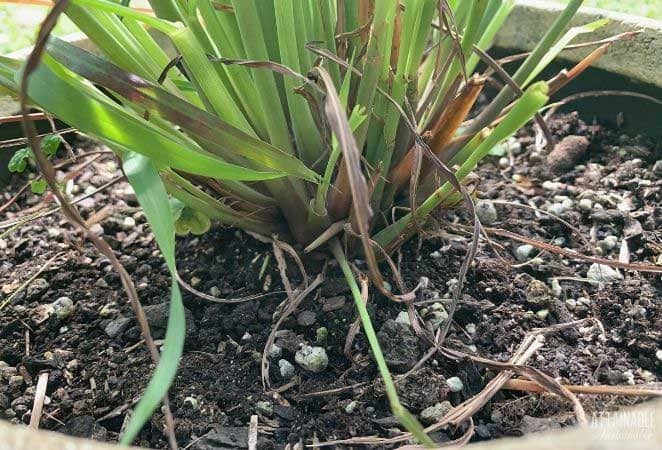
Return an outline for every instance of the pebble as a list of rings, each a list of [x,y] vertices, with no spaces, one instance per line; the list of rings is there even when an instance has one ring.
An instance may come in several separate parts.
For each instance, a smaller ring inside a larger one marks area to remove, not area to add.
[[[530,257],[534,250],[533,246],[529,244],[525,244],[517,247],[515,251],[515,255],[517,260],[521,262],[527,261]]]
[[[197,409],[199,404],[198,400],[195,397],[189,396],[183,400],[184,405],[189,405],[191,408],[192,409],[196,410]]]
[[[303,311],[297,315],[297,322],[299,326],[306,327],[313,325],[316,321],[316,316],[315,312],[307,310],[306,310],[304,311]]]
[[[641,370],[641,378],[646,382],[651,383],[656,381],[656,377],[652,372],[647,370],[643,370],[642,372]]]
[[[589,212],[593,210],[593,203],[592,199],[584,198],[580,200],[579,201],[577,205],[579,210],[586,212]]]
[[[656,358],[659,360],[657,361],[662,361],[662,350],[657,350],[656,353]]]
[[[529,284],[526,289],[526,300],[529,304],[541,307],[548,305],[550,300],[550,293],[549,289],[545,283],[537,279],[533,279]]]
[[[447,414],[453,407],[449,401],[445,401],[426,408],[420,413],[420,418],[423,423],[427,425],[431,425],[438,422],[444,418]]]
[[[451,377],[446,380],[446,383],[451,391],[452,392],[459,392],[463,390],[464,386],[462,380],[458,377]]]
[[[560,173],[572,169],[580,160],[586,151],[589,145],[589,140],[583,136],[570,135],[565,137],[555,145],[553,149],[547,156],[546,161],[548,169],[553,173]]]
[[[283,379],[288,380],[292,378],[294,376],[295,370],[294,366],[288,361],[284,359],[280,359],[278,363],[279,367],[279,371]]]
[[[632,371],[631,370],[627,370],[622,373],[622,376],[626,384],[630,385],[634,385],[635,383],[634,375]]]
[[[316,331],[316,342],[321,344],[325,344],[327,340],[328,336],[328,329],[325,327],[318,327]]]
[[[49,285],[48,281],[43,278],[37,278],[32,281],[26,290],[27,297],[35,297],[44,293],[48,289]]]
[[[201,283],[201,279],[198,277],[195,276],[191,278],[190,282],[191,286],[196,287]]]
[[[476,214],[478,218],[483,225],[490,225],[494,223],[498,220],[498,214],[496,209],[493,203],[489,201],[482,200],[477,202],[475,206]]]
[[[554,203],[546,207],[547,212],[559,216],[557,215],[562,215],[567,209],[566,205],[563,203]]]
[[[541,320],[546,320],[549,314],[549,310],[547,309],[544,309],[537,311],[536,314]]]
[[[272,416],[274,411],[272,402],[267,401],[258,401],[256,404],[256,408],[258,412],[266,416]]]
[[[52,305],[54,314],[57,318],[62,320],[67,318],[71,316],[74,312],[75,308],[74,303],[71,298],[64,296],[55,300]]]
[[[572,311],[576,308],[576,300],[571,298],[570,298],[565,301],[565,303],[567,308]]]
[[[104,289],[110,287],[104,278],[100,278],[95,282],[95,286],[98,288]]]
[[[402,323],[407,325],[411,325],[409,315],[407,311],[401,311],[397,316],[395,320],[396,323]]]
[[[438,329],[448,318],[448,314],[444,307],[442,303],[434,303],[421,311],[422,317],[431,325],[433,330]]]
[[[280,358],[281,355],[282,357],[282,349],[279,345],[274,344],[270,347],[269,352],[269,357],[274,359],[276,358]]]
[[[662,176],[662,159],[658,159],[653,166],[652,171],[656,176]]]
[[[605,253],[610,252],[608,251],[615,249],[618,243],[618,239],[616,236],[610,235],[608,236],[607,236],[602,240],[598,242],[598,244],[603,251]]]
[[[124,332],[129,326],[131,322],[131,318],[122,317],[118,317],[107,324],[104,330],[110,338],[114,338],[118,336]]]
[[[214,296],[215,297],[220,297],[221,294],[221,290],[216,286],[212,286],[210,289],[210,295]]]
[[[352,414],[356,409],[358,405],[358,402],[356,401],[352,401],[346,405],[345,408],[345,412],[348,414]]]
[[[551,291],[553,296],[557,298],[561,297],[563,290],[559,282],[555,277],[551,282]]]
[[[295,353],[295,360],[303,369],[313,372],[320,372],[326,369],[328,365],[328,357],[324,348],[305,345]]]
[[[509,158],[504,156],[499,159],[498,164],[500,168],[505,169],[509,167],[510,166],[510,162]]]
[[[465,328],[467,332],[467,333],[472,335],[476,333],[476,325],[473,323],[468,323]]]
[[[616,282],[623,280],[623,275],[615,269],[614,269],[609,266],[596,263],[593,263],[590,267],[587,273],[587,278],[596,284],[608,284]]]
[[[343,296],[336,296],[328,298],[322,300],[322,310],[325,312],[331,312],[343,308],[346,302],[346,298]]]
[[[23,376],[19,375],[14,375],[10,377],[8,381],[8,385],[9,387],[14,389],[18,388],[22,386],[24,382],[24,380]]]

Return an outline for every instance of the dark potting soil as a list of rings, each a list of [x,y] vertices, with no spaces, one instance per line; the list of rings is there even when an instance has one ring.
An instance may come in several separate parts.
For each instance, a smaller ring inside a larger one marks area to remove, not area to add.
[[[355,364],[344,353],[345,338],[357,315],[346,285],[335,268],[328,268],[325,281],[280,327],[269,370],[272,389],[285,386],[278,395],[267,395],[261,379],[261,354],[285,297],[272,248],[237,230],[214,229],[204,236],[178,238],[178,262],[181,276],[197,289],[218,297],[237,298],[259,293],[271,294],[260,299],[238,304],[215,304],[185,292],[188,330],[185,352],[170,397],[180,446],[194,449],[245,448],[249,417],[259,415],[259,447],[276,449],[301,440],[306,443],[363,436],[392,437],[401,430],[392,416],[363,334],[359,333],[351,348]],[[115,442],[154,370],[117,276],[106,259],[98,255],[57,213],[23,225],[0,238],[2,302],[56,255],[61,255],[13,298],[0,314],[0,418],[16,423],[29,422],[37,377],[44,370],[50,374],[41,428]],[[492,235],[491,242],[482,240],[446,345],[464,352],[506,362],[530,330],[589,317],[595,320],[547,337],[543,348],[527,362],[567,384],[638,385],[657,382],[662,375],[662,310],[660,277],[652,274],[610,270],[538,250]],[[659,143],[581,121],[574,115],[555,118],[550,127],[558,140],[570,135],[586,137],[565,142],[571,149],[548,158],[535,148],[533,131],[529,129],[503,147],[506,154],[489,158],[480,168],[479,198],[495,202],[480,204],[481,216],[488,225],[585,253],[649,264],[662,263],[662,170]],[[78,204],[83,215],[109,241],[132,276],[157,339],[162,339],[170,278],[130,188],[122,181]],[[417,293],[416,308],[428,323],[439,322],[469,242],[467,212],[460,210],[443,212],[421,241],[411,241],[395,256],[408,289],[424,283]],[[429,421],[450,403],[454,406],[480,391],[495,373],[466,360],[454,361],[437,355],[398,385],[403,404]],[[553,395],[501,391],[473,417],[478,441],[574,424],[571,404]],[[428,348],[416,338],[402,316],[404,306],[372,293],[368,306],[393,372],[405,373]],[[102,156],[75,176],[74,194],[88,193],[120,174],[112,156]],[[640,398],[581,395],[588,416],[644,400]],[[305,370],[294,358],[301,345],[324,347],[329,365],[318,373]],[[135,444],[166,449],[163,414],[158,410]],[[42,205],[38,196],[26,195],[2,214],[5,221]],[[306,260],[308,274],[315,276],[323,266],[323,254]],[[439,441],[457,438],[465,429],[446,428],[433,435]],[[4,195],[3,203],[27,181],[17,178]],[[294,284],[301,279],[292,260],[288,272]],[[566,224],[540,210],[558,215]]]

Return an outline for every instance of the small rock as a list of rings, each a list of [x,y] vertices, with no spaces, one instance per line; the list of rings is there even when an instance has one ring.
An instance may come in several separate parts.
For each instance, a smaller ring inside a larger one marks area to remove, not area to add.
[[[446,382],[451,392],[460,392],[463,390],[464,386],[462,381],[459,377],[455,376],[447,379]]]
[[[585,212],[591,212],[593,209],[593,201],[588,198],[584,198],[580,200],[579,201],[577,205],[578,209]]]
[[[100,441],[106,440],[107,432],[106,428],[97,424],[95,418],[89,415],[85,415],[83,416],[75,417],[71,419],[60,429],[58,431],[70,436],[82,438],[88,438]]]
[[[526,289],[526,301],[530,304],[536,306],[543,307],[548,305],[551,298],[551,294],[549,289],[547,285],[543,282],[534,278],[529,284]]]
[[[247,342],[251,340],[252,340],[252,336],[249,332],[245,332],[241,339],[241,341]]]
[[[104,278],[99,278],[95,283],[95,287],[102,289],[105,289],[109,287],[110,286],[108,284]]]
[[[553,296],[557,298],[561,297],[563,290],[559,282],[556,278],[553,278],[551,282],[551,292]]]
[[[256,404],[256,408],[258,412],[268,417],[272,417],[274,411],[272,402],[267,401],[258,401]]]
[[[48,289],[49,285],[48,281],[43,278],[37,278],[32,281],[26,290],[27,297],[32,298],[39,296],[45,292]]]
[[[635,384],[635,380],[633,372],[631,370],[627,370],[622,373],[622,377],[626,384],[630,385],[634,385]]]
[[[278,362],[279,367],[279,371],[281,375],[281,376],[284,380],[288,380],[292,378],[293,377],[295,373],[295,369],[293,365],[288,361],[284,359],[280,359]]]
[[[408,325],[411,325],[409,315],[407,311],[400,311],[395,320],[396,323],[400,323]]]
[[[24,381],[24,380],[23,376],[19,375],[14,375],[10,377],[9,376],[8,385],[10,388],[15,389],[19,388],[23,385]]]
[[[418,339],[413,333],[410,326],[402,323],[396,323],[394,320],[390,319],[383,324],[378,333],[378,338],[387,363],[390,367],[396,370],[407,370],[413,367],[418,360],[419,354]]]
[[[195,410],[198,408],[199,402],[195,397],[189,396],[185,398],[183,402],[185,406],[189,406],[191,409]]]
[[[315,312],[307,310],[306,310],[304,311],[303,311],[297,315],[297,322],[299,326],[306,327],[312,326],[316,321],[316,316]]]
[[[233,449],[248,449],[248,434],[246,426],[240,427],[232,427],[215,424],[212,429],[194,444],[191,450],[210,450]]]
[[[616,282],[623,280],[623,275],[615,269],[609,266],[596,263],[593,263],[590,267],[587,273],[587,278],[596,284],[608,284]]]
[[[546,207],[547,212],[548,212],[554,215],[559,216],[566,212],[567,208],[565,204],[556,202]]]
[[[320,347],[314,347],[305,345],[295,353],[295,360],[300,366],[306,370],[317,373],[325,370],[328,365],[328,357],[324,348]]]
[[[504,156],[498,160],[498,164],[500,168],[505,169],[509,167],[510,165],[510,160],[508,157]]]
[[[199,277],[193,276],[190,281],[191,286],[196,287],[200,285],[201,281],[201,280]]]
[[[354,412],[358,405],[358,402],[356,401],[352,401],[345,406],[345,411],[347,414],[351,414]]]
[[[521,421],[520,427],[520,431],[524,434],[539,432],[551,429],[557,429],[562,428],[558,420],[552,417],[548,418],[538,418],[526,415],[524,415]]]
[[[163,303],[146,306],[143,309],[148,323],[152,329],[153,334],[155,339],[162,339],[165,335],[165,331],[167,327],[169,311],[169,305],[168,301]],[[186,333],[187,338],[190,338],[197,330],[192,313],[185,307]]]
[[[549,310],[547,309],[543,309],[536,312],[537,317],[541,319],[542,320],[546,320],[549,314]]]
[[[472,335],[476,333],[476,326],[474,323],[470,323],[465,326],[467,333]]]
[[[565,301],[566,306],[570,311],[574,311],[574,310],[576,307],[576,300],[571,298],[570,298]]]
[[[662,350],[657,350],[656,353],[656,358],[659,360],[657,361],[662,361]]]
[[[269,357],[274,359],[276,358],[280,358],[281,355],[282,357],[282,349],[279,345],[273,344],[270,348],[268,354]]]
[[[329,297],[331,298],[322,299],[322,310],[325,312],[331,312],[343,308],[346,302],[346,300],[344,296]]]
[[[476,214],[482,225],[490,225],[494,223],[498,220],[498,214],[493,202],[482,200],[477,202],[475,206]]]
[[[132,230],[136,225],[135,219],[134,218],[129,216],[130,217],[125,217],[122,223],[122,228],[127,231]]]
[[[221,290],[216,286],[212,286],[209,291],[210,295],[216,297],[220,297],[221,293]]]
[[[546,159],[548,167],[551,172],[557,174],[572,169],[579,161],[585,153],[589,145],[589,141],[586,137],[571,135],[564,138],[556,144],[553,150],[548,154]]]
[[[662,159],[658,159],[653,166],[652,169],[653,174],[657,176],[662,176]]]
[[[110,338],[114,338],[122,334],[129,326],[131,322],[130,318],[123,317],[119,317],[110,321],[106,326],[104,330]]]
[[[448,314],[444,307],[442,303],[437,302],[420,311],[423,318],[429,323],[433,330],[437,330],[448,318]]]
[[[64,296],[57,299],[52,303],[53,311],[56,317],[61,320],[67,319],[69,317],[74,313],[75,309],[74,303],[71,298]]]
[[[515,251],[515,255],[517,260],[521,262],[527,261],[530,257],[534,251],[534,247],[532,245],[528,244],[524,244],[517,247]]]
[[[640,376],[641,374],[641,378],[646,382],[651,383],[656,381],[656,376],[651,372],[647,370],[642,370]]]
[[[604,253],[606,253],[612,250],[616,247],[618,243],[618,239],[616,236],[610,235],[609,235],[599,242],[598,243],[599,247],[600,246]]]
[[[452,404],[448,401],[443,401],[445,402],[437,403],[433,406],[428,407],[423,410],[420,414],[420,418],[422,422],[426,425],[431,425],[438,422],[444,418],[453,408]]]
[[[328,329],[325,327],[320,327],[316,329],[316,342],[320,344],[325,345],[328,337]]]

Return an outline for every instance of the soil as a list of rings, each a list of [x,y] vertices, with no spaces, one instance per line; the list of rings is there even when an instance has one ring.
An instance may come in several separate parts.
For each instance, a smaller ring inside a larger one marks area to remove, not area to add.
[[[236,298],[264,292],[272,295],[240,304],[215,304],[186,292],[183,298],[190,313],[186,349],[170,397],[180,446],[195,449],[244,448],[250,416],[259,414],[259,447],[282,448],[287,444],[368,436],[391,437],[400,430],[388,407],[363,334],[359,333],[352,347],[354,365],[343,352],[345,337],[356,315],[349,291],[334,266],[327,270],[325,283],[282,323],[277,342],[283,354],[269,360],[272,388],[290,384],[277,395],[266,395],[260,376],[261,353],[285,298],[272,248],[237,230],[215,228],[205,235],[178,238],[178,262],[181,276],[198,290],[220,297]],[[153,368],[117,276],[106,259],[98,255],[57,213],[19,227],[0,236],[2,300],[21,289],[0,314],[0,418],[16,423],[29,422],[37,377],[42,370],[49,373],[47,399],[40,427],[75,435],[116,442],[132,407],[145,388]],[[574,384],[638,385],[657,382],[662,375],[662,283],[659,276],[628,271],[596,273],[607,283],[587,283],[590,264],[523,247],[518,243],[491,235],[491,242],[481,241],[446,346],[495,360],[508,361],[529,330],[588,317],[596,320],[550,336],[529,363],[561,381]],[[489,158],[479,169],[479,197],[486,201],[489,225],[584,253],[659,265],[662,248],[662,193],[660,143],[598,125],[587,125],[574,114],[555,118],[550,126],[555,137],[584,136],[590,144],[585,149],[570,149],[573,166],[555,177],[544,152],[535,148],[533,131],[528,129],[504,146],[506,154]],[[80,203],[80,211],[110,243],[133,278],[144,306],[155,305],[150,314],[156,338],[163,338],[163,303],[168,300],[169,276],[129,185],[122,181]],[[425,286],[417,291],[416,309],[430,322],[441,310],[438,305],[424,312],[431,304],[448,299],[469,242],[466,211],[441,212],[438,225],[402,248],[397,260],[408,289],[423,281]],[[474,418],[478,441],[574,424],[571,404],[552,395],[501,391]],[[494,373],[467,361],[453,361],[437,355],[398,386],[403,403],[415,414],[446,400],[454,405],[479,392]],[[408,370],[428,349],[398,317],[404,307],[373,293],[368,306],[395,373]],[[102,156],[75,177],[74,194],[88,193],[120,174],[112,156]],[[294,352],[304,343],[325,348],[329,360],[327,369],[311,373],[295,362]],[[579,396],[589,416],[644,399],[609,396]],[[164,449],[163,415],[159,410],[135,442],[141,446]],[[3,213],[3,221],[25,213],[28,208],[43,207],[42,198],[29,194]],[[464,429],[445,429],[433,435],[437,441],[459,437]],[[278,360],[285,359],[294,367],[294,379],[283,379]],[[319,254],[306,261],[309,274],[316,274],[324,264]],[[57,253],[59,257],[23,289],[19,287]],[[27,181],[18,177],[4,194],[5,201]],[[56,313],[50,305],[63,296],[73,301],[73,311],[60,299]],[[288,273],[295,284],[299,277],[293,263]],[[552,211],[570,226],[539,210]],[[553,159],[568,163],[557,150]]]

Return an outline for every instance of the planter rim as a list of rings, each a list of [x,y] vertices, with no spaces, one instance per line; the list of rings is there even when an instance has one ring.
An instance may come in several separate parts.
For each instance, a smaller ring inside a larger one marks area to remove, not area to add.
[[[662,88],[662,21],[634,15],[590,7],[582,7],[571,22],[571,26],[582,25],[602,19],[608,19],[609,23],[595,32],[582,35],[574,39],[572,43],[586,42],[603,39],[625,32],[640,31],[638,35],[613,43],[607,52],[592,66],[644,83]],[[556,18],[565,5],[561,3],[544,0],[517,0],[516,5],[495,39],[494,47],[531,51]],[[563,51],[559,58],[573,62],[577,62],[587,55],[593,48]]]
[[[656,426],[662,422],[662,399],[622,410],[614,415],[592,424],[589,430],[574,428],[529,435],[519,438],[509,438],[471,444],[470,449],[485,450],[507,448],[523,450],[530,448],[556,450],[563,448],[571,448],[589,450],[622,450],[624,445],[633,449],[650,450],[662,448],[662,427]],[[626,76],[638,81],[662,87],[662,21],[633,15],[589,7],[582,7],[574,21],[574,25],[583,24],[603,18],[611,19],[610,24],[597,32],[584,36],[582,40],[593,40],[628,31],[642,30],[641,34],[633,39],[615,43],[607,54],[595,65],[610,72]],[[516,6],[495,41],[495,46],[529,51],[536,43],[564,5],[544,0],[518,0]],[[66,436],[58,433],[30,429],[0,421],[0,450],[62,450],[110,450],[117,447],[111,444]],[[563,52],[562,57],[571,61],[577,61],[587,54],[586,50]],[[63,39],[85,45],[84,34],[75,32]],[[632,435],[632,419],[641,421],[641,436]],[[25,57],[31,49],[27,48],[6,55],[13,57]],[[139,450],[135,447],[124,447],[128,450]],[[616,437],[610,440],[604,436]]]
[[[662,447],[662,429],[659,425],[662,418],[662,400],[656,400],[628,408],[624,408],[613,414],[608,414],[592,422],[587,429],[575,427],[530,434],[520,438],[506,438],[469,444],[467,447],[473,450],[500,450],[506,448],[516,450],[528,450],[534,448],[538,450],[558,450],[562,449],[589,450],[621,450],[625,448],[639,450],[656,450]],[[11,425],[0,420],[0,450],[111,450],[119,448],[112,444],[85,439],[76,438],[53,432],[30,429],[24,426]],[[128,450],[142,450],[136,447],[123,447]]]

